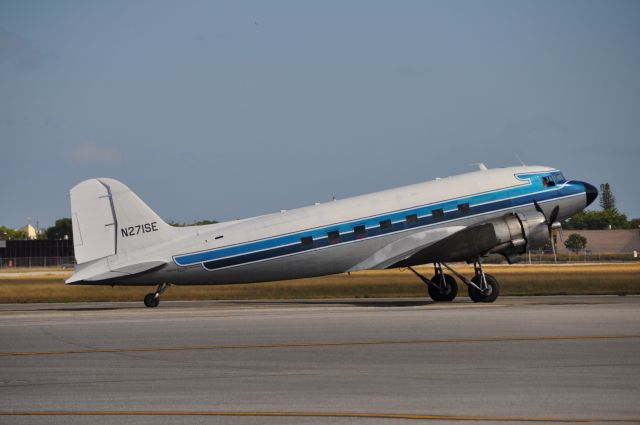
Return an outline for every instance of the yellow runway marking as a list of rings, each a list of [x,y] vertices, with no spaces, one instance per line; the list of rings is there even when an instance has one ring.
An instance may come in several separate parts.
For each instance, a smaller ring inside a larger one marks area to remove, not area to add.
[[[579,418],[545,417],[492,416],[437,415],[414,414],[406,413],[344,412],[313,412],[291,411],[12,411],[0,411],[0,416],[232,416],[281,417],[343,418],[417,420],[427,420],[438,421],[442,420],[455,421],[513,422],[582,423],[624,423],[639,422],[640,418],[609,419],[601,418]]]
[[[521,342],[544,341],[585,340],[608,340],[640,338],[640,334],[626,335],[603,335],[581,336],[542,336],[520,337],[497,337],[475,338],[447,339],[405,340],[390,340],[374,341],[318,342],[283,343],[261,344],[204,345],[196,346],[154,347],[106,348],[84,349],[51,351],[15,352],[0,352],[0,357],[31,356],[46,356],[78,354],[148,352],[188,351],[203,350],[263,349],[294,348],[323,347],[364,346],[387,345],[436,344],[478,343],[485,342]]]

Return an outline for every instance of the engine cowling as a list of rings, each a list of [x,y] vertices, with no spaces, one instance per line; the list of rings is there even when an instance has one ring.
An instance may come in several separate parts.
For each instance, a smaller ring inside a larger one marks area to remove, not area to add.
[[[528,250],[542,248],[550,242],[548,227],[544,215],[538,212],[534,212],[524,213],[520,212],[515,214],[510,214],[498,219],[492,221],[497,240],[501,242],[489,251],[491,253],[497,253],[503,255],[510,262],[518,261],[518,256],[524,253]]]

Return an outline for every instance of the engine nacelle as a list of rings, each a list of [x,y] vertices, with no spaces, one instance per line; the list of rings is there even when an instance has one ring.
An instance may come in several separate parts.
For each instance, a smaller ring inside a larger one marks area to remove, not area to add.
[[[489,251],[491,253],[498,253],[504,256],[510,262],[517,261],[519,255],[523,254],[528,250],[542,248],[550,242],[549,233],[545,218],[540,212],[526,213],[508,214],[500,219],[492,220],[496,238],[500,243]]]

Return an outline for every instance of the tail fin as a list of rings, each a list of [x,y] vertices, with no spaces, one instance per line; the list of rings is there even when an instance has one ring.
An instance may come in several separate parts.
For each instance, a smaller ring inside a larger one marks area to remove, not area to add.
[[[167,224],[124,184],[108,177],[83,181],[70,190],[74,247],[77,264],[81,264],[113,255],[127,254],[159,244],[169,239],[175,229]]]

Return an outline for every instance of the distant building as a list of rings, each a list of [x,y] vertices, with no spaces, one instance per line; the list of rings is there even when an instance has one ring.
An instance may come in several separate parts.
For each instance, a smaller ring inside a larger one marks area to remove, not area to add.
[[[28,239],[33,240],[37,239],[38,235],[38,231],[34,226],[29,223],[25,226],[17,230],[19,230],[25,232],[27,240]]]
[[[640,251],[640,230],[636,229],[617,229],[615,230],[563,230],[563,235],[564,241],[571,234],[575,233],[581,235],[587,239],[586,249],[595,254],[614,253],[623,253],[628,254],[634,251]],[[564,245],[558,236],[558,254],[567,254],[571,252]]]

